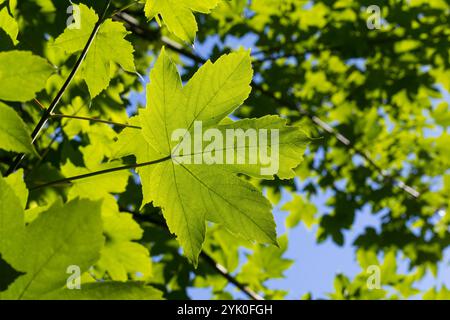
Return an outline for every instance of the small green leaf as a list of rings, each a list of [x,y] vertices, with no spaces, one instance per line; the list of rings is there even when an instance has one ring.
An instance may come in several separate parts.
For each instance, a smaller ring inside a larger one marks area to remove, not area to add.
[[[80,75],[87,83],[91,97],[95,97],[108,87],[111,77],[112,62],[118,64],[125,70],[131,72],[135,71],[134,59],[133,55],[134,49],[130,42],[124,39],[128,33],[122,24],[109,19],[103,22],[95,38],[92,43],[85,59],[82,65]],[[75,20],[75,25],[79,24],[80,28],[69,27],[55,40],[54,45],[71,54],[82,51],[88,40],[99,18],[95,11],[85,5],[81,4],[77,7],[80,9],[80,14],[74,16]]]
[[[7,151],[11,151],[25,153],[32,153],[34,152],[31,140],[31,134],[27,127],[23,121],[15,111],[11,108],[0,102],[0,148]]]
[[[435,119],[436,123],[443,127],[447,127],[450,126],[450,110],[449,105],[447,102],[443,101],[436,106],[432,113],[432,117]]]
[[[9,14],[8,9],[9,8],[5,7],[1,9],[0,10],[0,29],[3,29],[5,33],[9,36],[11,40],[13,45],[15,45],[18,43],[17,38],[19,30],[18,25],[15,19]],[[0,34],[0,44],[2,41],[1,35]]]
[[[5,259],[9,259],[17,254],[24,232],[24,215],[22,206],[19,198],[13,189],[5,179],[0,176],[0,251]]]
[[[290,212],[290,214],[286,220],[286,226],[289,228],[293,228],[297,226],[302,221],[309,230],[317,220],[315,216],[317,212],[317,208],[312,204],[306,201],[300,195],[295,195],[292,201],[285,204],[281,209]]]
[[[25,209],[26,208],[29,192],[24,181],[24,171],[23,169],[19,169],[19,170],[5,178],[5,180],[16,194],[20,201],[23,209]]]
[[[101,175],[86,179],[74,182],[72,187],[69,192],[68,199],[81,198],[87,198],[93,200],[102,200],[102,216],[104,233],[106,240],[99,260],[94,267],[96,274],[100,278],[107,276],[112,280],[123,281],[127,281],[128,279],[143,280],[147,279],[151,276],[152,268],[151,260],[148,249],[133,241],[141,239],[143,232],[139,225],[133,219],[131,214],[120,212],[115,198],[110,193],[124,193],[130,172],[124,171],[120,171],[107,175]],[[105,164],[99,164],[99,159],[95,159],[90,155],[96,151],[86,148],[82,149],[83,159],[87,168],[75,167],[69,160],[62,168],[62,173],[67,176],[82,174],[101,169],[119,166],[118,161]]]
[[[288,239],[286,235],[282,235],[278,240],[280,247],[256,245],[254,249],[253,254],[249,256],[246,264],[242,266],[242,269],[239,275],[240,279],[251,286],[254,289],[258,291],[262,289],[264,282],[271,278],[284,278],[284,273],[294,262],[293,260],[285,258],[284,256],[287,250],[288,244]]]
[[[0,52],[0,100],[24,102],[34,98],[36,93],[43,89],[45,87],[47,80],[54,69],[52,67],[45,59],[34,55],[30,52],[24,51],[15,51]]]
[[[30,224],[24,230],[23,242],[12,239],[15,243],[10,245],[16,250],[13,259],[9,259],[13,265],[27,273],[12,284],[4,294],[6,299],[36,299],[50,292],[63,287],[68,279],[67,268],[73,265],[78,266],[83,273],[99,258],[99,253],[103,245],[102,228],[100,213],[100,203],[86,200],[74,200],[63,206],[56,204],[47,211],[42,213]]]
[[[103,275],[107,273],[111,279],[119,281],[126,281],[129,279],[147,279],[151,277],[152,271],[151,259],[149,255],[149,251],[142,245],[133,241],[141,239],[143,232],[139,225],[135,222],[130,214],[117,212],[115,213],[111,212],[108,216],[103,218],[106,237],[105,245],[101,253],[101,258],[97,263],[95,268]]]
[[[148,19],[152,19],[156,17],[159,23],[158,15],[161,16],[169,31],[182,40],[190,43],[194,43],[196,32],[199,30],[193,12],[210,13],[211,10],[217,6],[220,0],[146,0],[145,13]]]
[[[126,281],[129,279],[138,280],[146,280],[150,278],[152,274],[152,264],[148,249],[136,241],[142,239],[143,231],[137,222],[134,221],[132,215],[127,213],[121,213],[113,196],[109,195],[104,198],[102,209],[102,216],[104,233],[106,240],[99,259],[94,268],[96,273],[102,278],[107,274],[111,280]]]
[[[23,209],[21,208],[20,201],[13,189],[5,179],[0,176],[0,292],[1,292],[5,290],[23,273],[16,270],[16,264],[11,265],[20,250],[18,250],[22,242],[24,231],[24,222]],[[3,295],[0,293],[0,298]],[[6,258],[9,262],[5,261]]]

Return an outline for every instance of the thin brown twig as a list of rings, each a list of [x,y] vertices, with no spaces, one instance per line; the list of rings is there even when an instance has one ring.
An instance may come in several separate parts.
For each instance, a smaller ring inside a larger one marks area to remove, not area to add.
[[[34,102],[40,107],[41,111],[45,111],[46,109],[45,105],[44,107],[43,104],[36,98],[34,98]]]

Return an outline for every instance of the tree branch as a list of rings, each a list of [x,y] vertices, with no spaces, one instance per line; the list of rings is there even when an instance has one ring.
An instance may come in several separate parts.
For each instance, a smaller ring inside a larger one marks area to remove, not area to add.
[[[385,170],[376,164],[367,153],[366,151],[356,146],[351,140],[315,115],[312,112],[302,109],[293,102],[276,96],[270,91],[257,84],[253,84],[254,89],[255,88],[268,97],[272,98],[272,99],[290,107],[297,109],[299,113],[309,118],[313,123],[324,131],[333,136],[343,145],[356,154],[362,157],[381,177],[384,181],[393,185],[399,188],[417,200],[421,194],[414,188],[404,183],[395,176],[387,174]]]
[[[51,147],[55,143],[57,139],[63,135],[63,130],[68,123],[68,120],[66,123],[62,124],[61,125],[61,121],[59,121],[58,125],[53,133],[53,137],[49,143],[43,150],[42,154],[41,154],[39,159],[36,164],[32,166],[31,172],[32,172],[38,169],[50,151]],[[80,110],[86,106],[85,102],[71,115],[76,116],[80,111]],[[58,130],[58,127],[60,129],[56,134],[56,130]],[[29,171],[25,176],[29,175],[30,173]]]
[[[182,45],[166,37],[162,36],[159,31],[152,30],[147,26],[140,25],[139,21],[137,19],[125,12],[120,12],[115,15],[115,19],[123,21],[128,29],[138,36],[142,38],[147,40],[154,41],[161,40],[167,48],[173,51],[181,54],[186,57],[190,58],[198,63],[203,63],[207,61],[193,53],[193,52],[188,50]]]
[[[85,46],[82,52],[66,80],[53,100],[50,105],[45,111],[32,133],[32,143],[34,143],[38,137],[58,105],[65,92],[70,85],[76,74],[80,68],[82,63],[86,56],[98,32],[100,27],[106,18],[106,15],[112,0],[107,0],[101,15],[99,19],[95,25]],[[7,174],[14,172],[19,166],[25,157],[24,153],[17,155],[13,163],[8,170]]]
[[[201,259],[202,258],[229,282],[236,286],[236,287],[251,299],[254,300],[266,300],[247,286],[238,281],[236,278],[231,275],[225,267],[218,263],[209,255],[204,251],[202,251],[200,255]]]

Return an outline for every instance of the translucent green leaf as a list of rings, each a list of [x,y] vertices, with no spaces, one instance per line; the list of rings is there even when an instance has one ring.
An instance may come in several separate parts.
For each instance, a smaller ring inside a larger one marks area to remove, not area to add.
[[[96,36],[91,45],[85,60],[82,65],[80,75],[87,83],[91,97],[93,98],[107,88],[111,79],[111,73],[112,63],[118,64],[126,71],[135,72],[135,67],[133,54],[134,50],[132,45],[128,41],[124,39],[128,33],[122,24],[109,19],[102,23]],[[94,27],[99,18],[93,9],[88,8],[86,5],[79,4],[80,15],[74,15],[75,23],[69,27],[55,40],[54,45],[62,49],[70,54],[82,51],[88,41]],[[73,27],[79,25],[79,28]]]
[[[125,191],[126,186],[130,173],[126,171],[119,171],[106,175],[98,175],[80,180],[75,182],[69,192],[69,198],[71,199],[82,196],[83,198],[94,199],[100,199],[110,193],[121,193]],[[85,168],[83,167],[78,167],[74,165],[68,160],[61,168],[62,174],[67,177],[92,173],[95,171],[115,168],[123,164],[118,161],[107,163],[99,163],[94,166]]]
[[[19,199],[21,203],[22,208],[24,209],[26,208],[29,192],[27,188],[23,178],[24,176],[24,171],[23,169],[19,169],[19,170],[5,178],[5,180],[9,185],[15,193],[16,195]]]
[[[26,153],[33,153],[33,147],[31,141],[31,134],[27,127],[23,121],[17,113],[11,108],[0,102],[0,149],[17,152]]]
[[[281,163],[279,173],[281,178],[293,177],[293,169],[302,161],[302,157],[308,138],[299,128],[287,127],[284,120],[277,117],[271,117],[238,121],[224,121],[225,117],[242,104],[250,92],[252,73],[250,57],[248,52],[239,52],[223,56],[214,63],[207,62],[183,88],[175,66],[163,49],[161,55],[151,73],[147,94],[148,105],[132,122],[142,126],[140,138],[137,129],[125,129],[119,137],[117,144],[118,154],[123,155],[134,153],[140,163],[171,156],[172,160],[144,167],[138,169],[143,188],[144,204],[152,202],[163,209],[163,213],[170,230],[177,235],[187,257],[195,264],[204,241],[206,220],[222,224],[229,230],[247,240],[276,244],[275,224],[271,212],[272,207],[257,188],[237,176],[237,173],[273,178],[273,174],[261,175],[258,170],[263,166],[260,162],[252,165],[220,164],[189,164],[181,162],[182,158],[193,156],[193,149],[182,155],[176,155],[172,153],[185,139],[184,137],[180,143],[171,139],[171,134],[181,127],[191,132],[195,129],[194,122],[201,121],[206,128],[215,128],[220,131],[231,129],[248,129],[277,128],[280,132],[279,146]],[[249,144],[247,152],[258,151],[257,146]],[[196,156],[206,154],[203,148]],[[224,149],[234,149],[238,146],[232,145]]]
[[[106,196],[104,200],[102,208],[102,216],[105,239],[105,244],[101,252],[100,260],[95,264],[95,272],[101,277],[107,275],[110,279],[120,281],[127,281],[128,279],[141,280],[146,280],[150,278],[152,274],[152,264],[148,249],[136,242],[142,238],[143,231],[137,222],[133,218],[131,214],[120,212],[115,199],[111,196]]]
[[[161,16],[169,31],[182,40],[190,43],[194,43],[196,32],[199,30],[193,12],[209,13],[213,8],[217,6],[220,0],[146,0],[145,13],[148,19],[152,19],[156,17],[159,21],[158,15]]]
[[[315,216],[317,212],[317,208],[312,204],[304,200],[302,196],[295,195],[292,201],[285,204],[281,209],[290,212],[290,214],[286,220],[286,226],[289,228],[293,228],[297,226],[302,221],[309,230],[317,220]]]
[[[28,101],[34,98],[36,93],[44,88],[47,80],[53,71],[53,69],[49,63],[44,59],[34,55],[30,52],[24,51],[18,51],[14,51],[0,52],[0,99],[8,101],[18,101],[23,102]]]
[[[15,19],[9,14],[8,9],[9,8],[5,7],[1,9],[0,10],[0,29],[3,29],[5,33],[9,36],[13,45],[15,45],[18,43],[17,38],[19,30],[18,25]],[[2,42],[2,38],[0,33],[0,43]]]
[[[423,299],[426,300],[450,300],[450,290],[444,285],[443,284],[440,290],[439,290],[436,288],[432,288],[427,291],[423,296]]]
[[[12,256],[13,258],[17,252],[16,250],[20,245],[24,231],[24,215],[20,200],[13,189],[5,179],[0,176],[0,252],[4,258],[9,260]]]
[[[63,206],[57,205],[52,206],[48,211],[41,213],[37,219],[25,227],[23,241],[19,241],[13,237],[14,243],[9,245],[16,250],[14,255],[10,260],[14,266],[27,273],[15,281],[4,294],[6,299],[36,299],[49,292],[63,287],[66,283],[68,277],[67,268],[73,265],[79,267],[83,273],[98,259],[100,250],[103,245],[102,226],[100,214],[100,203],[86,200],[74,200]],[[7,231],[11,233],[11,228],[7,226]]]
[[[435,109],[432,113],[432,117],[435,119],[436,123],[444,127],[446,127],[450,126],[450,111],[449,104],[446,102],[442,102],[437,105]]]
[[[138,223],[134,221],[131,214],[120,212],[115,198],[109,193],[120,193],[124,192],[130,173],[126,171],[121,171],[107,175],[100,175],[90,178],[74,182],[72,187],[69,192],[69,199],[80,198],[85,198],[93,200],[103,200],[102,209],[103,231],[105,238],[105,244],[101,251],[100,259],[95,265],[95,271],[98,278],[102,278],[106,276],[113,280],[122,281],[126,281],[129,279],[142,280],[147,279],[151,276],[152,270],[152,265],[148,249],[135,241],[141,239],[143,232]],[[120,166],[120,162],[117,161],[106,164],[101,164],[93,160],[91,154],[97,151],[89,149],[82,149],[84,162],[87,164],[88,168],[75,167],[69,160],[62,168],[62,173],[67,176],[82,174],[101,169]]]
[[[21,207],[20,201],[13,189],[5,179],[0,176],[0,292],[4,291],[20,276],[25,273],[18,271],[17,265],[14,262],[16,255],[20,252],[19,248],[23,240],[24,228],[24,221],[23,210]],[[2,293],[0,293],[0,298],[2,297]]]
[[[239,279],[245,283],[249,284],[253,289],[258,291],[263,289],[263,283],[270,278],[284,278],[284,273],[295,261],[283,257],[286,252],[288,244],[288,239],[286,235],[282,235],[278,240],[280,247],[256,245],[253,254],[249,256],[246,264],[242,268],[242,270],[239,275]]]
[[[279,137],[277,142],[273,141],[269,141],[268,148],[268,153],[278,154],[276,160],[278,163],[278,168],[274,168],[278,177],[282,179],[290,179],[296,176],[294,170],[303,159],[303,155],[310,140],[306,134],[297,127],[287,126],[286,121],[278,116],[263,116],[265,117],[254,119],[245,119],[226,124],[220,124],[217,128],[225,137],[227,130],[253,130],[253,132],[257,132],[261,130],[278,130]],[[252,165],[250,160],[251,155],[259,152],[261,150],[257,139],[249,139],[245,145],[239,149],[243,155],[241,155],[245,164],[238,164],[237,155],[234,164],[224,164],[223,167],[238,173],[244,173],[251,176],[267,179],[273,179],[274,175],[270,169],[270,165],[262,162],[258,157]],[[222,151],[224,159],[226,157],[227,147]],[[261,168],[267,168],[262,172]]]
[[[111,154],[112,159],[117,159],[128,156],[134,155],[140,158],[145,158],[155,150],[152,147],[148,145],[141,131],[131,128],[127,128],[121,132],[117,139],[116,143],[114,145],[112,155]],[[129,119],[129,125],[140,126],[140,122],[138,117],[133,117]]]

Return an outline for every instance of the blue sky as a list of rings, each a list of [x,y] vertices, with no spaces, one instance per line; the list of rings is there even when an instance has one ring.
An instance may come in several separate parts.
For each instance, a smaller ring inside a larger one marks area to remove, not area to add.
[[[316,236],[317,226],[309,230],[302,224],[289,231],[289,248],[285,256],[295,261],[294,265],[287,271],[284,279],[270,280],[267,285],[274,289],[282,289],[290,291],[287,298],[292,299],[297,299],[307,292],[311,292],[314,298],[325,298],[327,293],[333,292],[333,281],[337,273],[342,273],[351,277],[362,271],[355,260],[355,250],[351,245],[355,238],[367,227],[371,226],[375,228],[379,227],[379,219],[370,213],[370,207],[366,207],[361,211],[357,213],[353,229],[345,232],[345,244],[341,247],[337,246],[329,239],[321,244],[316,244]],[[433,278],[429,273],[419,284],[419,288],[424,289],[429,288],[434,285],[440,285],[444,283],[450,288],[450,270],[448,266],[450,258],[450,250],[446,251],[445,258],[439,268],[438,279]],[[228,47],[237,48],[241,47],[254,49],[255,36],[250,35],[240,39],[228,37],[225,43]],[[219,44],[218,37],[211,37],[204,43],[196,43],[194,47],[195,52],[205,58],[209,57],[211,51],[215,44]],[[290,200],[288,195],[284,193],[280,206],[273,211],[277,223],[278,235],[287,232],[283,224],[288,213],[279,210],[282,204]],[[313,200],[320,214],[327,213],[325,202],[329,195],[325,194],[318,194]],[[189,289],[190,296],[195,299],[207,299],[211,297],[210,289]],[[133,94],[131,99],[134,106],[139,102],[145,105],[145,94]],[[407,262],[400,262],[399,268],[401,272],[407,272]],[[241,293],[235,292],[236,298],[245,298]],[[356,60],[351,62],[355,64],[363,63]],[[448,92],[445,97],[450,102]],[[148,81],[148,76],[143,77]],[[185,63],[191,63],[187,59]]]

